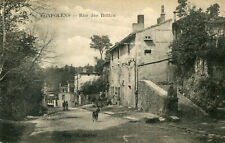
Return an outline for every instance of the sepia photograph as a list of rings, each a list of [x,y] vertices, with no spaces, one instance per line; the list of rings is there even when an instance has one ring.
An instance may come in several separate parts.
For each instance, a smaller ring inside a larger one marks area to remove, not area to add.
[[[0,143],[225,143],[225,0],[0,0]]]

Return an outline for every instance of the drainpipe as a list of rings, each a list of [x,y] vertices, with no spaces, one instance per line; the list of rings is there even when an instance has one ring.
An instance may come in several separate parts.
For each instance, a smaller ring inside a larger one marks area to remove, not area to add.
[[[138,109],[138,70],[137,61],[135,61],[135,108]]]
[[[135,61],[134,59],[135,67],[135,108],[138,109],[138,67],[137,63],[138,65],[137,58],[137,48],[135,48]]]

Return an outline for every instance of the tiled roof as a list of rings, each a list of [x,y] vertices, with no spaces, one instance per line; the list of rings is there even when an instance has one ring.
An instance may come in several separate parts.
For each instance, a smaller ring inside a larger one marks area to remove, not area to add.
[[[136,33],[138,32],[133,32],[135,33],[131,33],[119,42],[114,45],[110,50],[109,48],[109,52],[113,51],[115,49],[119,46],[127,41],[129,41],[132,37],[136,36]]]

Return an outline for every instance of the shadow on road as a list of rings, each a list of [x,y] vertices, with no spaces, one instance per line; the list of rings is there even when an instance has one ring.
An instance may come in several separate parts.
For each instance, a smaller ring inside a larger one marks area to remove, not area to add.
[[[10,123],[0,122],[0,142],[16,142],[20,140],[22,136],[24,131],[25,131],[25,126],[21,125],[13,124],[15,123]]]

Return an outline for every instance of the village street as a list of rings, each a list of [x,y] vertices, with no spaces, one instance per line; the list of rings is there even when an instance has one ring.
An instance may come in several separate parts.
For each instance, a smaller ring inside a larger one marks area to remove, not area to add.
[[[91,116],[92,112],[81,108],[72,108],[68,111],[62,111],[61,109],[53,114],[42,116],[35,119],[31,119],[24,122],[26,129],[20,130],[25,133],[11,133],[14,135],[20,134],[21,136],[16,139],[12,142],[17,142],[28,143],[32,142],[43,143],[53,143],[76,142],[76,143],[80,142],[85,143],[85,142],[96,143],[123,143],[127,142],[132,143],[150,143],[198,143],[215,142],[222,143],[224,140],[224,132],[219,131],[220,134],[212,134],[207,132],[207,128],[205,130],[198,127],[194,124],[200,124],[196,122],[188,123],[161,122],[153,123],[148,123],[141,121],[133,122],[123,116],[120,116],[121,112],[116,115],[108,115],[110,112],[103,109],[99,115],[99,119],[97,122],[93,122]],[[5,142],[11,141],[9,140],[7,141],[7,136],[0,135],[0,141]],[[212,124],[207,127],[211,128],[218,128]],[[224,126],[225,122],[221,122],[219,129],[222,125]],[[201,124],[207,126],[207,121]],[[114,109],[110,107],[111,111],[115,111]],[[13,132],[13,128],[10,128],[11,132]],[[12,139],[12,134],[8,136]]]

